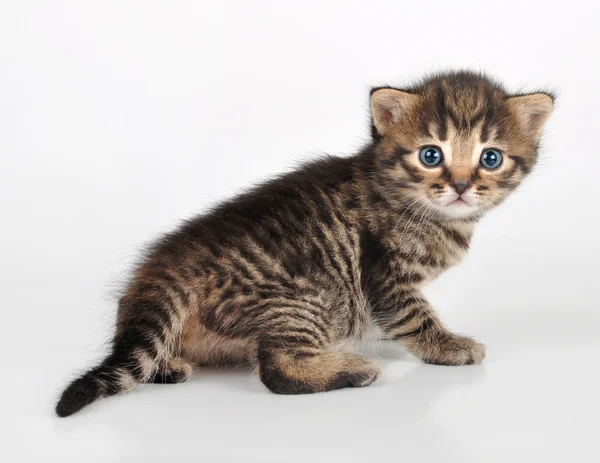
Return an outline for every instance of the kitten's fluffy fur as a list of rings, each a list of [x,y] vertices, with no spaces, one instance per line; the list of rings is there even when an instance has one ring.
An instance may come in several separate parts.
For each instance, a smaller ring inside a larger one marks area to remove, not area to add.
[[[476,221],[517,187],[535,163],[542,126],[552,111],[553,99],[548,93],[509,96],[501,87],[484,76],[463,72],[438,75],[408,89],[378,88],[371,92],[373,142],[350,158],[327,157],[271,181],[196,218],[159,240],[146,254],[120,300],[112,349],[104,361],[73,382],[64,392],[55,410],[60,417],[70,415],[98,398],[129,391],[141,382],[182,382],[199,364],[255,363],[265,386],[275,393],[298,394],[369,385],[377,379],[380,369],[371,361],[345,348],[347,339],[358,339],[375,324],[385,339],[396,341],[425,362],[444,365],[481,363],[485,355],[484,346],[467,337],[455,335],[445,327],[421,292],[421,287],[465,256]],[[502,164],[494,170],[480,166],[480,155],[491,147],[502,154]],[[429,145],[443,154],[443,163],[429,168],[420,160],[420,151]]]

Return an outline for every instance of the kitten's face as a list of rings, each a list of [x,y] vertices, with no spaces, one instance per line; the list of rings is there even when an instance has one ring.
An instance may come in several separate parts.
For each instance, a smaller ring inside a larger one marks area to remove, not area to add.
[[[374,127],[380,140],[376,150],[379,183],[388,200],[443,218],[452,219],[476,218],[500,203],[512,191],[516,188],[535,164],[539,139],[543,125],[552,110],[552,98],[544,94],[509,97],[501,89],[485,79],[471,74],[455,74],[440,80],[433,79],[411,93],[386,88],[373,91],[371,99]]]

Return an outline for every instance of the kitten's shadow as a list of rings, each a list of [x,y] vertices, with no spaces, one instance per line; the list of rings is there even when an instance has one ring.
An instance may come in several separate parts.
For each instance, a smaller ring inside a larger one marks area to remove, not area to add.
[[[263,394],[265,390],[256,373],[256,366],[249,364],[239,365],[203,365],[197,368],[193,375],[185,383],[192,383],[199,388],[203,384],[213,384],[221,388],[233,389],[250,393],[256,393]],[[391,342],[383,342],[364,346],[357,351],[371,358],[376,362],[387,361],[392,361],[396,362],[414,359],[410,354],[398,346]]]
[[[265,443],[274,436],[292,445],[295,438],[289,432],[295,430],[300,439],[313,435],[315,440],[304,444],[332,448],[340,443],[341,435],[345,433],[348,447],[340,451],[351,454],[362,439],[361,435],[366,429],[380,440],[376,461],[396,453],[400,444],[404,455],[434,460],[470,460],[461,440],[454,436],[452,428],[441,426],[431,413],[432,406],[440,396],[456,388],[470,387],[484,375],[482,366],[442,367],[422,364],[405,352],[393,346],[382,344],[373,357],[382,365],[383,374],[381,380],[366,388],[340,390],[306,396],[280,396],[272,394],[263,386],[251,365],[232,367],[202,367],[185,383],[178,385],[143,385],[131,394],[99,401],[82,411],[79,420],[106,422],[111,430],[111,439],[118,450],[128,455],[134,448],[142,448],[154,439],[175,439],[172,434],[157,434],[155,424],[164,425],[192,446],[181,450],[192,451],[195,434],[201,433],[208,442],[226,429],[233,441]],[[324,437],[325,430],[337,428],[341,429],[329,438]],[[266,430],[267,434],[252,434],[258,429]],[[290,457],[282,455],[280,462]]]
[[[468,453],[468,432],[453,427],[455,419],[448,410],[455,410],[452,397],[457,394],[468,401],[468,391],[484,377],[486,364],[462,367],[426,366],[393,343],[381,343],[374,349],[362,350],[382,365],[382,377],[370,387],[359,389],[346,389],[307,396],[278,396],[268,392],[250,365],[238,367],[203,367],[185,383],[178,385],[143,385],[130,394],[98,401],[67,420],[55,420],[57,425],[75,437],[83,425],[101,426],[105,431],[103,439],[126,454],[136,448],[146,447],[153,439],[173,441],[172,433],[181,434],[181,442],[191,442],[183,450],[192,452],[199,432],[209,441],[221,433],[230,435],[251,451],[268,442],[272,432],[285,445],[293,446],[294,433],[308,445],[332,447],[339,444],[334,435],[319,440],[319,434],[338,428],[337,435],[345,434],[349,444],[339,452],[352,455],[354,441],[377,447],[372,461],[385,461],[401,449],[403,457],[431,461],[472,461]],[[505,357],[531,344],[546,345],[561,335],[564,342],[587,342],[593,339],[596,314],[577,312],[569,319],[562,313],[532,314],[525,318],[510,314],[492,324],[479,323],[489,331],[478,334]],[[301,427],[307,423],[315,425],[314,444],[305,438],[312,431]],[[500,337],[497,332],[506,332],[505,328],[513,330],[510,338]],[[284,457],[278,460],[266,458],[262,461],[286,461]],[[161,431],[163,426],[171,431]]]
[[[263,387],[256,373],[256,367],[250,364],[245,364],[241,365],[200,366],[186,382],[200,388],[204,385],[213,385],[222,389],[231,389],[251,393],[259,393]]]

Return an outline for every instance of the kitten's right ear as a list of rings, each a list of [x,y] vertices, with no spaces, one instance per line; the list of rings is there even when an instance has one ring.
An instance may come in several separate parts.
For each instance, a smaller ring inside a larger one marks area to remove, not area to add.
[[[415,106],[419,99],[419,96],[391,88],[378,88],[371,91],[370,105],[373,124],[378,134],[382,136]]]

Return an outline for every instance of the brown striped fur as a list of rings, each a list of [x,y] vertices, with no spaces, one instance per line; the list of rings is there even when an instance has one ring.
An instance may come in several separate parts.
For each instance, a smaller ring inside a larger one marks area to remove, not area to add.
[[[181,382],[199,365],[254,363],[264,384],[273,392],[286,394],[320,392],[339,388],[366,386],[377,379],[379,367],[348,348],[348,340],[358,340],[375,331],[381,338],[396,341],[427,363],[459,366],[483,361],[484,347],[471,339],[448,332],[420,290],[423,285],[460,260],[466,253],[477,219],[500,202],[521,182],[535,164],[541,130],[552,109],[552,97],[545,93],[510,97],[500,86],[483,76],[463,71],[434,76],[409,89],[379,88],[371,92],[373,142],[351,158],[325,157],[249,191],[188,222],[156,242],[144,256],[119,304],[113,348],[105,360],[72,383],[63,394],[56,409],[60,416],[70,415],[97,398],[124,392],[143,382]],[[437,146],[444,152],[444,163],[433,168],[422,165],[418,153],[423,146]],[[504,160],[497,170],[488,170],[478,164],[483,149],[500,149]]]

